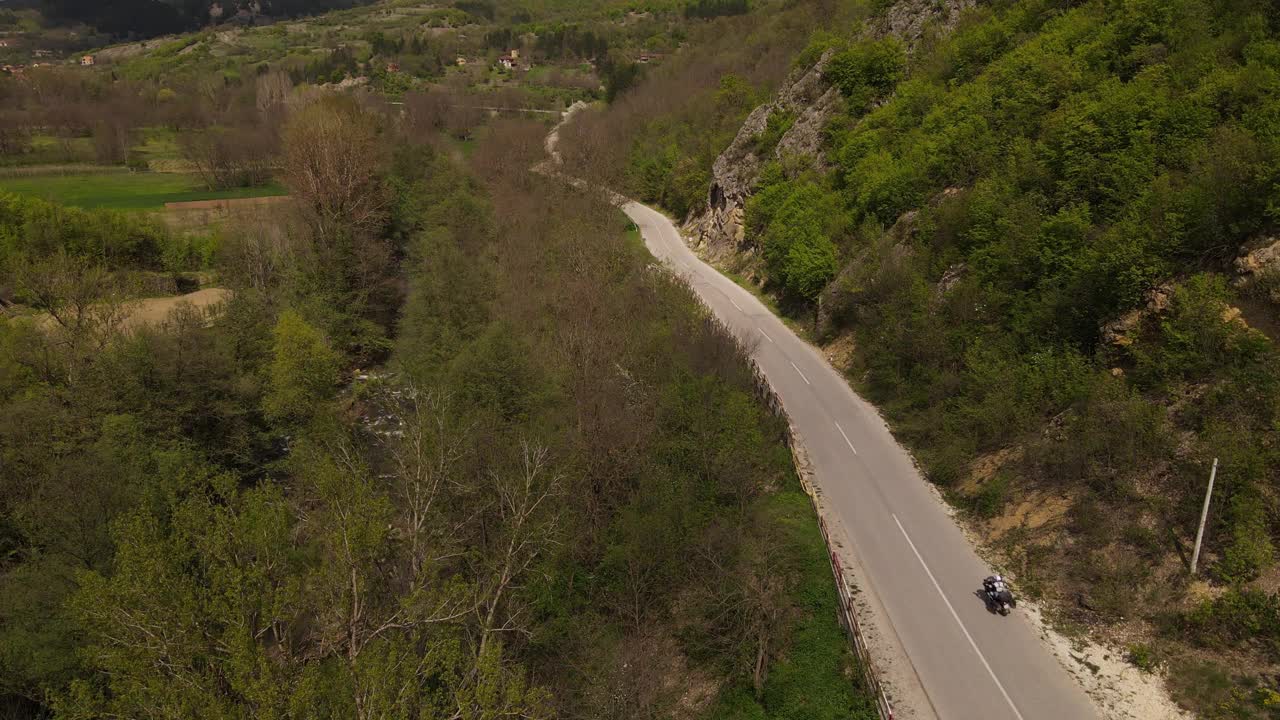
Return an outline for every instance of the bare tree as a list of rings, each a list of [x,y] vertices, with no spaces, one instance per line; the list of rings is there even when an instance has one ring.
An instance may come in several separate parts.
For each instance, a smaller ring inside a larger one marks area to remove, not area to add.
[[[305,252],[310,242],[307,229],[296,219],[296,213],[289,213],[283,216],[276,212],[270,217],[252,217],[244,219],[228,228],[219,245],[220,264],[231,278],[242,285],[260,290],[276,287],[286,270],[295,265],[300,255]]]
[[[274,70],[258,77],[256,84],[255,105],[264,123],[272,127],[278,126],[283,120],[284,114],[287,109],[287,101],[293,89],[293,84],[289,74],[281,70]]]
[[[392,492],[397,499],[403,533],[409,540],[410,577],[418,579],[428,561],[440,561],[444,555],[452,555],[457,547],[456,537],[460,531],[448,517],[448,508],[442,508],[453,485],[459,482],[457,467],[465,455],[467,428],[456,426],[456,414],[449,395],[438,392],[421,390],[411,383],[397,391],[401,396],[388,403],[391,416],[400,433],[389,449],[395,468]]]
[[[99,164],[113,165],[122,163],[126,160],[131,143],[132,129],[120,117],[109,114],[100,121],[94,125],[92,137],[96,158]]]
[[[543,447],[522,443],[520,467],[512,474],[490,473],[491,486],[496,496],[496,519],[498,523],[495,546],[485,553],[486,570],[480,582],[480,594],[476,609],[479,623],[480,637],[477,654],[483,656],[494,635],[500,632],[519,631],[527,607],[514,596],[537,561],[557,542],[558,518],[554,503],[561,492],[564,478],[549,469],[548,451]]]
[[[20,155],[30,150],[31,144],[31,131],[28,125],[30,120],[25,113],[13,111],[5,111],[0,114],[0,155]]]
[[[345,230],[361,235],[373,234],[385,220],[389,199],[379,177],[387,155],[376,116],[363,110],[351,98],[331,97],[312,104],[294,115],[285,128],[283,153],[285,180],[291,191],[311,212],[319,238],[324,241]]]
[[[741,528],[725,529],[717,535],[713,533],[699,552],[701,571],[695,575],[703,581],[696,595],[703,608],[701,635],[713,650],[738,660],[742,670],[750,672],[757,697],[762,695],[770,664],[788,644],[788,634],[797,611],[790,598],[789,589],[797,582],[795,569],[789,566],[783,539],[769,525],[760,525],[749,536],[740,536]],[[727,547],[741,545],[736,558],[727,562]]]
[[[450,98],[445,92],[436,90],[426,92],[410,93],[405,97],[406,124],[411,137],[421,142],[431,140],[444,129]]]
[[[272,134],[267,128],[245,127],[217,127],[198,132],[185,133],[179,137],[180,149],[184,158],[191,163],[208,189],[224,189],[232,187],[262,184],[270,178],[275,150]]]
[[[343,658],[354,680],[352,689],[357,719],[379,717],[379,696],[385,695],[377,680],[378,672],[363,672],[362,655],[379,639],[410,645],[431,626],[455,622],[473,612],[472,594],[459,584],[446,581],[403,588],[394,556],[389,556],[391,544],[390,505],[370,477],[370,472],[358,446],[344,433],[298,449],[295,454],[312,496],[302,511],[315,537],[328,556],[313,578],[321,649]]]

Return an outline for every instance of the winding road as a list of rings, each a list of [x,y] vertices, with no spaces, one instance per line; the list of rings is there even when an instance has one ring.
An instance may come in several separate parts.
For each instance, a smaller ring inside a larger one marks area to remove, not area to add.
[[[1016,610],[1009,618],[989,613],[977,593],[988,570],[874,409],[851,390],[843,377],[814,349],[774,316],[757,298],[696,257],[667,216],[640,203],[624,202],[621,209],[637,224],[651,253],[685,278],[706,305],[735,333],[750,340],[754,358],[781,400],[812,462],[815,482],[851,542],[859,563],[920,683],[933,715],[944,720],[1074,720],[1099,717],[1093,705]]]

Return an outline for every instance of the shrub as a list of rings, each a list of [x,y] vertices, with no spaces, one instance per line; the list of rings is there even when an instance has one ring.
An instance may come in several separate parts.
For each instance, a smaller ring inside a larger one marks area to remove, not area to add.
[[[1218,598],[1206,600],[1182,617],[1182,630],[1192,641],[1207,647],[1229,647],[1237,643],[1252,639],[1264,642],[1274,659],[1280,656],[1280,609],[1280,596],[1253,589],[1244,589],[1236,587],[1229,590]]]
[[[825,70],[824,77],[841,90],[853,110],[864,109],[875,99],[888,93],[902,77],[906,66],[906,48],[897,38],[889,37],[875,41],[867,40],[855,44],[832,57]]]
[[[1234,321],[1228,313],[1230,293],[1222,276],[1214,274],[1198,274],[1173,290],[1168,311],[1161,323],[1158,344],[1142,345],[1135,349],[1140,379],[1153,384],[1198,380],[1232,366],[1238,366],[1252,361],[1267,351],[1269,344],[1264,336]]]
[[[1010,483],[1008,477],[1002,473],[998,473],[982,484],[972,500],[972,511],[981,518],[993,518],[1000,514],[1008,500]]]
[[[1153,648],[1149,645],[1144,643],[1139,643],[1128,646],[1128,661],[1145,672],[1153,672],[1158,665]]]
[[[1254,579],[1274,562],[1274,550],[1267,521],[1264,503],[1260,495],[1252,491],[1244,491],[1236,494],[1231,500],[1229,513],[1231,529],[1231,540],[1218,567],[1218,573],[1224,580],[1234,583],[1243,583]]]

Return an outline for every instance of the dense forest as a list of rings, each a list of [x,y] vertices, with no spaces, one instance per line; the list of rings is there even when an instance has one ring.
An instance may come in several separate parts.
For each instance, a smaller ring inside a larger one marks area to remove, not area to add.
[[[42,0],[41,8],[50,20],[56,22],[83,23],[115,37],[140,38],[194,30],[214,22],[231,18],[242,10],[252,10],[254,14],[269,18],[291,17],[358,5],[369,0],[236,0]]]
[[[811,506],[793,474],[784,421],[768,411],[745,353],[676,280],[658,273],[615,207],[532,176],[548,126],[516,120],[473,132],[466,162],[427,102],[389,113],[376,97],[298,90],[279,77],[204,96],[223,127],[172,121],[193,142],[229,131],[263,135],[293,205],[192,235],[137,213],[67,208],[39,199],[0,194],[0,715],[6,717],[678,717],[872,718],[835,611],[830,566]],[[231,297],[218,307],[178,309],[162,325],[127,325],[132,302],[154,286],[196,274],[215,277]],[[127,86],[96,95],[76,85],[64,97],[86,113]]]
[[[822,128],[820,158],[787,156],[774,151],[796,117],[776,111],[753,143],[764,163],[744,212],[745,238],[732,265],[844,358],[850,379],[885,410],[899,436],[915,449],[930,477],[971,518],[1024,589],[1048,601],[1064,626],[1129,639],[1122,649],[1140,668],[1166,671],[1178,701],[1209,718],[1275,718],[1280,608],[1275,592],[1280,386],[1275,269],[1264,262],[1274,239],[1280,173],[1280,14],[1262,0],[1090,0],[1000,0],[966,11],[950,34],[928,29],[911,45],[854,18],[825,26],[794,59],[798,74],[816,66],[842,99]],[[685,218],[705,210],[712,162],[774,85],[752,82],[743,62],[736,80],[694,84],[698,67],[667,68],[579,127],[583,169],[629,162],[627,173],[601,174]],[[1199,580],[1188,575],[1188,563],[1211,461],[1220,460]],[[1014,511],[1028,503],[1062,508],[1036,524]],[[836,3],[855,17],[858,3]]]

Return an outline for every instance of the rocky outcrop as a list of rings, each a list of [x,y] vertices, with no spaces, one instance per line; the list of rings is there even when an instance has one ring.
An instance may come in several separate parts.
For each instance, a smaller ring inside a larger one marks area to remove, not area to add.
[[[712,262],[721,263],[731,260],[738,266],[755,252],[753,241],[745,236],[744,215],[746,203],[755,188],[762,167],[771,160],[799,160],[822,169],[825,164],[822,152],[823,130],[842,102],[841,94],[824,78],[824,71],[834,52],[829,50],[811,67],[798,69],[789,76],[773,100],[756,108],[748,117],[730,145],[714,162],[706,209],[686,222],[683,230],[692,245]],[[870,26],[868,33],[872,37],[895,36],[912,48],[931,26],[944,32],[954,26],[962,11],[973,6],[976,0],[899,0]],[[765,149],[762,157],[759,141],[774,113],[786,113],[795,119],[774,147]]]
[[[1236,273],[1235,286],[1245,287],[1265,277],[1280,278],[1280,238],[1264,238],[1256,249],[1245,251],[1233,262]],[[1270,296],[1273,301],[1280,302],[1280,286],[1270,284],[1271,289]]]
[[[1266,238],[1261,241],[1261,246],[1251,251],[1247,251],[1237,258],[1234,264],[1240,280],[1245,280],[1252,276],[1280,270],[1280,239],[1274,238]]]
[[[1145,306],[1131,311],[1120,317],[1102,326],[1102,340],[1106,345],[1125,347],[1132,345],[1135,341],[1135,336],[1141,328],[1143,321],[1150,317],[1158,316],[1168,309],[1174,287],[1173,283],[1167,283],[1148,291],[1146,298],[1147,302]]]
[[[902,40],[912,50],[929,28],[933,27],[944,33],[950,31],[955,25],[963,11],[975,6],[975,0],[899,0],[873,23],[873,34],[877,36],[893,36]]]
[[[751,248],[745,244],[743,219],[745,204],[754,188],[761,169],[770,159],[791,156],[808,156],[820,162],[821,132],[832,112],[839,105],[839,93],[823,78],[823,72],[833,53],[829,50],[810,68],[793,71],[774,100],[758,107],[750,114],[730,145],[713,164],[707,209],[685,225],[685,233],[705,255],[718,262],[734,254],[750,253]],[[776,112],[794,115],[796,120],[764,158],[759,155],[759,140],[766,130],[769,120]]]

